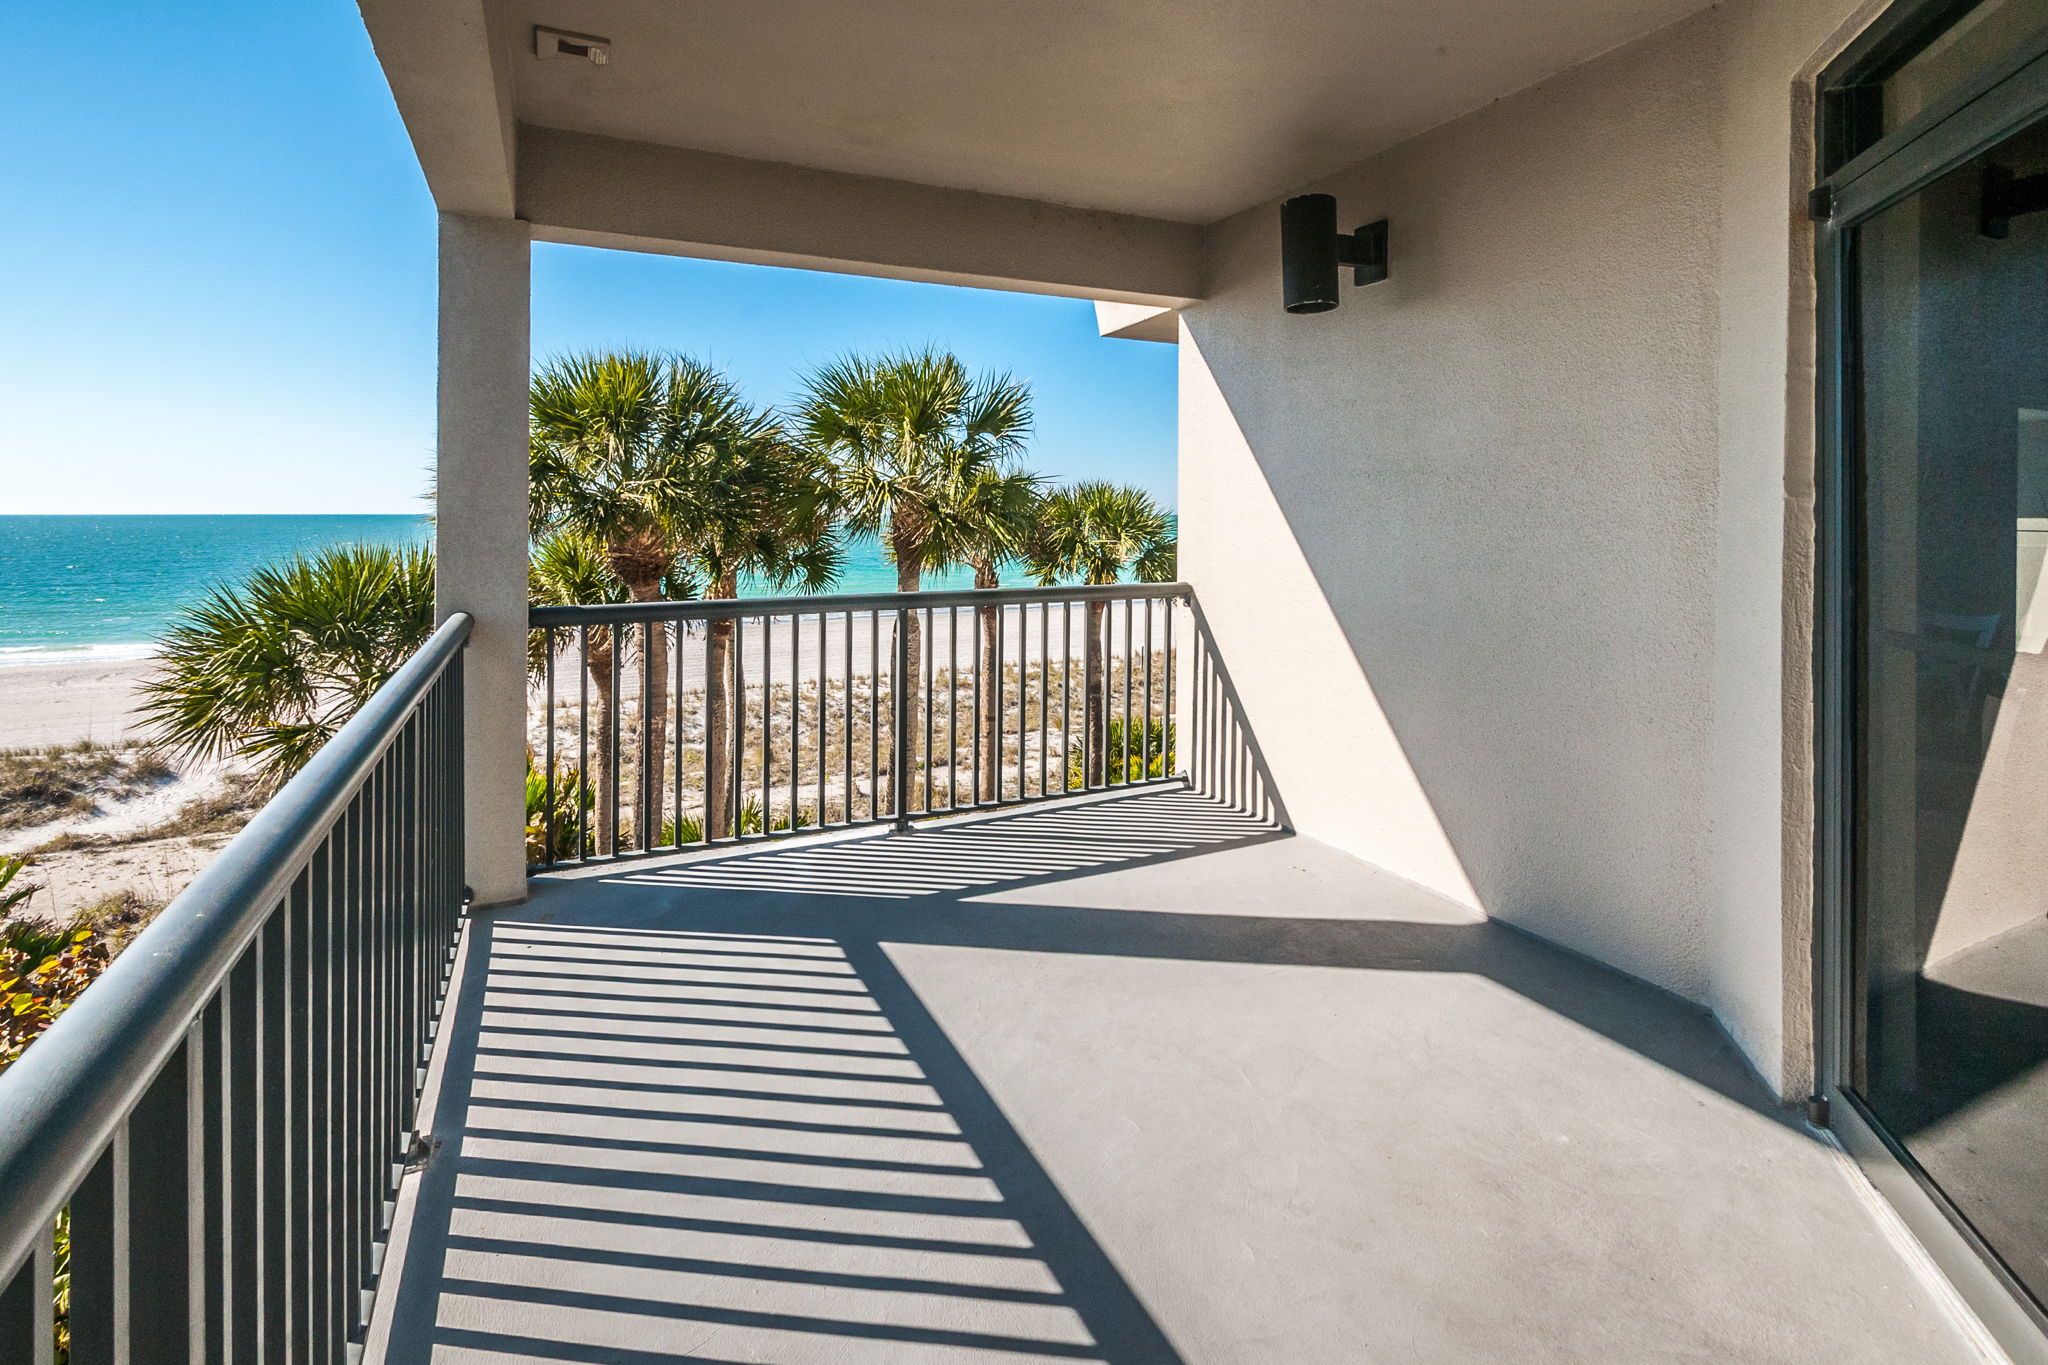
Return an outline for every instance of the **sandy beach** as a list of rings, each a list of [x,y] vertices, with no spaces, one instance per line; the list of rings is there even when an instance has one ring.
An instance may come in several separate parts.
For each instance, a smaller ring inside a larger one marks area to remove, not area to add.
[[[132,735],[135,689],[153,667],[148,659],[89,662],[0,666],[0,749],[42,747],[88,740],[110,744]]]

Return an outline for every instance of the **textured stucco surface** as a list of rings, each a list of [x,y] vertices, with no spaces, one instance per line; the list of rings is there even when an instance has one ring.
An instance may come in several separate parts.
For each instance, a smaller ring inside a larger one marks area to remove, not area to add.
[[[527,394],[530,359],[530,242],[523,222],[445,213],[440,218],[437,486],[447,494],[437,499],[435,532],[437,613],[469,612],[476,620],[465,656],[465,745],[466,873],[479,905],[515,901],[525,897],[524,802],[528,530]]]
[[[1235,671],[1250,723],[1298,829],[1711,1007],[1771,1083],[1799,1094],[1807,1046],[1806,981],[1803,847],[1787,833],[1810,816],[1790,754],[1805,734],[1780,720],[1803,676],[1786,651],[1803,646],[1805,570],[1786,559],[1787,528],[1810,503],[1811,424],[1794,412],[1810,395],[1810,339],[1803,370],[1793,354],[1806,244],[1794,224],[1805,141],[1796,111],[1800,77],[1849,14],[1844,0],[1722,6],[1306,188],[1336,194],[1344,223],[1392,219],[1392,278],[1319,317],[1282,313],[1272,204],[1210,229],[1210,298],[1183,312],[1182,429],[1183,566]]]
[[[1200,293],[1201,245],[1197,228],[1161,219],[1062,207],[1034,200],[789,165],[524,125],[519,132],[519,211],[542,240],[673,253],[1174,307]]]

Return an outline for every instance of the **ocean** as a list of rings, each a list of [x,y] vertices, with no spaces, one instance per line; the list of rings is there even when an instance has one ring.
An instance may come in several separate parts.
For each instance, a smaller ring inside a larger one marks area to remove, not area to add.
[[[236,582],[256,566],[295,553],[348,543],[424,544],[432,531],[425,516],[269,515],[65,516],[0,516],[0,666],[143,658],[182,610],[198,602],[213,586]],[[835,592],[893,592],[896,573],[873,542],[855,542]],[[928,588],[969,587],[972,575],[963,571],[926,579]],[[762,595],[762,585],[747,585],[742,595]]]

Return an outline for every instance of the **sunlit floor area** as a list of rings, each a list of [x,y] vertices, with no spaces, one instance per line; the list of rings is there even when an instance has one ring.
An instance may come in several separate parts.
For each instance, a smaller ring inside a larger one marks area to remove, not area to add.
[[[526,905],[476,917],[459,973],[430,1102],[439,1149],[408,1186],[371,1337],[371,1359],[416,1362],[1155,1362],[1804,1361],[1827,1356],[1932,1365],[1980,1360],[1899,1251],[1840,1154],[1781,1117],[1707,1017],[1687,1005],[1193,794],[1164,790],[897,833],[811,841],[542,877]]]

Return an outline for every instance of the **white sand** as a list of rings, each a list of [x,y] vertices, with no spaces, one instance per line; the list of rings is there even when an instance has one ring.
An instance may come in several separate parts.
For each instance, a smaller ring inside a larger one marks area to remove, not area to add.
[[[0,666],[0,748],[44,748],[87,740],[109,743],[135,737],[135,688],[153,667],[147,659],[66,664]],[[151,902],[169,901],[212,858],[227,836],[158,840],[108,848],[82,848],[40,855],[23,881],[41,888],[25,908],[33,915],[54,920],[128,890]],[[161,824],[177,814],[187,802],[215,791],[223,778],[217,766],[181,766],[177,775],[123,801],[106,801],[94,812],[0,834],[0,853],[35,848],[62,834],[121,836]]]
[[[148,660],[122,660],[91,663],[0,666],[0,748],[44,747],[88,740],[111,743],[133,735],[136,685],[152,671]]]

